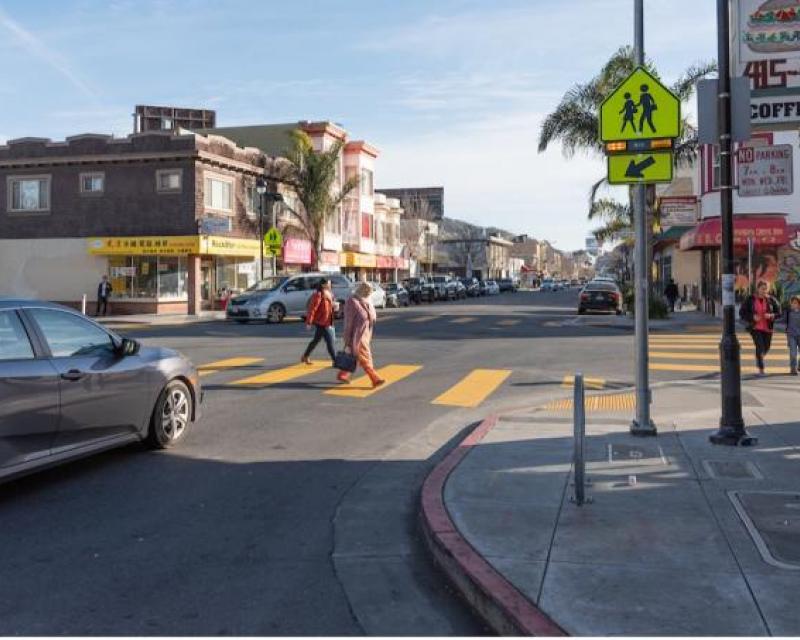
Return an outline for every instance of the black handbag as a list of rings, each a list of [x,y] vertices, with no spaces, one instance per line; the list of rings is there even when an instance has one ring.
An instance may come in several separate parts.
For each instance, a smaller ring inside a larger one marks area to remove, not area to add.
[[[345,351],[338,351],[335,356],[334,365],[339,370],[352,373],[354,372],[357,366],[357,360],[354,355]]]

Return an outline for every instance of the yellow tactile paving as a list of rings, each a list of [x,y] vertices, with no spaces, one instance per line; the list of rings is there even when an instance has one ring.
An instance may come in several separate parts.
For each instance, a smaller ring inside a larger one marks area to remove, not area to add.
[[[605,378],[584,377],[584,387],[590,389],[604,389],[606,382]],[[574,387],[574,376],[568,375],[563,378],[561,387],[570,388]]]
[[[233,381],[228,384],[232,385],[253,386],[266,386],[286,382],[321,371],[330,368],[333,382],[333,370],[329,361],[312,361],[311,365],[301,363],[278,369],[269,371],[250,377]]]
[[[458,383],[432,401],[432,404],[463,407],[477,407],[511,375],[512,371],[508,370],[476,369],[471,372]]]
[[[519,319],[509,319],[505,320],[502,320],[495,323],[499,326],[514,326],[520,323],[522,321]]]
[[[635,395],[632,393],[624,393],[622,394],[616,394],[587,396],[585,399],[585,408],[587,412],[606,412],[635,410]],[[572,411],[574,406],[572,398],[551,401],[544,408],[549,411]]]
[[[467,324],[472,323],[477,321],[477,318],[473,317],[462,317],[451,320],[450,321],[451,324]]]
[[[247,366],[262,362],[265,358],[253,357],[234,357],[203,364],[198,367],[199,376],[205,376],[210,375],[219,371]]]
[[[365,398],[383,390],[395,383],[411,375],[423,367],[420,365],[388,365],[377,370],[378,375],[385,380],[384,384],[377,388],[373,388],[368,376],[363,376],[353,380],[350,384],[326,391],[325,394],[334,396],[356,398]]]

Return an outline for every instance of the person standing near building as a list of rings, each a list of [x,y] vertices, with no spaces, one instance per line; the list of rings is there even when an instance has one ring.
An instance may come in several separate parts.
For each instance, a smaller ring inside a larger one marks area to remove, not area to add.
[[[326,347],[332,362],[335,360],[335,346],[334,317],[335,307],[330,280],[323,279],[310,299],[305,320],[307,328],[315,327],[315,333],[300,361],[306,364],[311,364],[310,356],[322,338],[325,340]]]
[[[107,316],[108,300],[113,290],[113,288],[106,275],[103,275],[101,281],[98,286],[97,293],[97,297],[96,314],[97,316],[101,315],[101,307],[102,309],[102,315]]]
[[[373,289],[368,282],[359,282],[352,296],[345,302],[344,313],[345,324],[344,333],[345,350],[352,354],[370,379],[374,388],[386,383],[375,371],[373,364],[371,348],[371,341],[374,327],[377,317],[375,310],[369,299]],[[346,371],[340,371],[336,378],[341,382],[348,383],[350,374]]]
[[[763,280],[758,282],[755,294],[748,297],[740,307],[740,318],[745,322],[750,333],[755,347],[756,355],[756,363],[759,375],[764,375],[765,363],[765,358],[770,349],[775,319],[780,312],[780,306],[777,300],[769,294],[769,284]]]
[[[665,289],[664,294],[667,299],[670,308],[670,312],[675,312],[675,307],[676,301],[679,296],[679,291],[674,279],[670,278],[668,283]]]
[[[790,304],[785,313],[786,330],[790,356],[790,375],[798,376],[798,351],[800,347],[800,296],[796,295],[791,297]]]

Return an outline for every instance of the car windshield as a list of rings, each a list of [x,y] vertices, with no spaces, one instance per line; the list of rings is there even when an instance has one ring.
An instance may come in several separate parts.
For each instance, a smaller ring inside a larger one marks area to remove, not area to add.
[[[277,289],[289,279],[285,276],[275,276],[259,281],[246,289],[247,292],[262,291],[273,291]]]

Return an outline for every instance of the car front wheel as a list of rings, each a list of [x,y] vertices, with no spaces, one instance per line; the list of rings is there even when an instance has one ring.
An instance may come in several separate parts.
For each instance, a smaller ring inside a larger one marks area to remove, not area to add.
[[[192,398],[187,385],[179,380],[173,380],[167,384],[159,396],[152,414],[147,439],[148,446],[155,449],[165,449],[177,444],[185,435],[188,430],[192,413]]]
[[[273,303],[268,309],[266,318],[268,323],[273,323],[278,324],[282,322],[286,314],[286,311],[282,304],[277,303]]]

